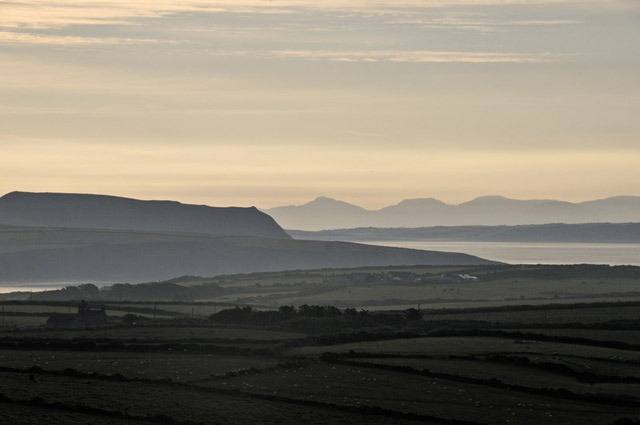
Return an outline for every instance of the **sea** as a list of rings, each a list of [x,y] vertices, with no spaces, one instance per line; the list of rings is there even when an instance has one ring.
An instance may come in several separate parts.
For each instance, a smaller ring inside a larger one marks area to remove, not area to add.
[[[407,241],[367,241],[366,244],[437,251],[465,253],[491,260],[514,264],[596,264],[619,265],[631,265],[640,266],[640,244],[590,243],[513,243],[491,242]]]

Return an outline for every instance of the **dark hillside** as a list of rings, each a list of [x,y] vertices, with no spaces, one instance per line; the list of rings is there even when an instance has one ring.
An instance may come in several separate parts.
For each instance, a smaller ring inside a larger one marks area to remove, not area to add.
[[[101,195],[12,192],[0,198],[0,224],[23,226],[130,230],[172,232],[188,232],[215,235],[242,235],[275,238],[290,238],[270,216],[253,208],[218,208],[201,205],[192,205],[169,201],[145,201],[119,197]]]
[[[246,272],[389,265],[476,265],[493,263],[471,255],[373,246],[341,242],[308,241],[242,236],[220,236],[134,231],[4,227],[0,226],[0,282],[118,281],[146,281],[167,279],[186,274],[205,276]]]

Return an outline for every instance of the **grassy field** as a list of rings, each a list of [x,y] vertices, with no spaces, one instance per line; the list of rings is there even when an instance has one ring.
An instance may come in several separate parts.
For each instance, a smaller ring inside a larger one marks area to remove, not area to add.
[[[620,305],[613,307],[605,305],[585,308],[579,308],[572,306],[545,304],[529,304],[538,307],[533,309],[522,309],[515,314],[511,311],[471,310],[455,312],[440,312],[435,310],[425,311],[425,320],[442,321],[469,320],[489,322],[496,325],[517,324],[562,324],[566,325],[571,323],[590,324],[621,320],[640,320],[639,310],[640,306],[635,302],[630,305]]]
[[[492,337],[430,337],[362,342],[324,346],[309,346],[292,349],[291,355],[319,355],[325,352],[346,353],[353,351],[371,353],[407,356],[408,355],[418,355],[441,356],[448,355],[461,356],[487,354],[493,353],[508,354],[516,353],[554,355],[561,353],[565,355],[578,355],[593,358],[618,358],[635,362],[640,362],[640,351],[632,351],[620,350],[596,346],[556,343]]]
[[[4,423],[16,425],[38,425],[42,424],[55,425],[80,424],[107,425],[148,425],[154,423],[148,421],[117,417],[113,415],[104,414],[74,412],[69,409],[65,409],[61,406],[54,408],[33,403],[25,403],[21,404],[0,402],[0,423]]]
[[[604,301],[640,301],[640,267],[574,266],[521,266],[495,265],[491,266],[418,266],[370,267],[347,269],[323,269],[304,271],[268,272],[228,275],[206,278],[189,276],[137,286],[137,291],[126,285],[114,285],[112,290],[107,287],[79,293],[72,291],[46,294],[40,293],[33,294],[35,300],[76,300],[80,297],[90,300],[107,302],[112,309],[126,312],[126,308],[146,309],[143,314],[151,314],[154,306],[149,300],[159,301],[156,313],[168,317],[177,314],[205,317],[226,306],[249,305],[265,308],[277,308],[283,305],[332,305],[342,308],[354,308],[372,310],[404,309],[419,306],[424,309],[464,308],[530,304],[537,305]],[[2,294],[0,298],[10,301],[12,294]],[[466,280],[459,278],[466,275],[477,279]],[[18,308],[7,304],[6,308]]]
[[[44,369],[61,370],[69,368],[88,373],[92,372],[109,375],[121,374],[131,378],[168,379],[185,382],[203,379],[249,369],[261,369],[278,365],[278,360],[273,358],[242,356],[229,356],[206,354],[176,353],[97,352],[93,353],[49,350],[44,351],[1,350],[0,361],[4,367],[21,368],[39,367]]]
[[[235,326],[212,325],[206,322],[200,322],[184,324],[171,324],[164,321],[159,321],[154,323],[145,323],[134,326],[123,326],[123,325],[104,327],[80,328],[26,329],[22,330],[16,329],[5,335],[30,338],[92,339],[131,340],[151,340],[170,341],[193,340],[211,341],[226,340],[232,344],[242,340],[249,342],[267,342],[272,341],[276,343],[289,339],[304,336],[303,334],[287,331],[258,328],[251,328]]]
[[[535,366],[544,361],[554,365],[565,366],[575,370],[578,375],[588,366],[584,363],[574,359],[570,361],[555,356],[551,358],[538,358],[538,363],[528,364],[525,368],[521,365],[507,363],[508,359],[532,358],[526,355],[522,356],[514,355],[500,358],[501,362],[483,361],[478,355],[471,360],[441,358],[425,359],[397,358],[371,359],[357,360],[364,364],[404,366],[420,371],[425,370],[439,374],[449,374],[473,378],[482,380],[497,379],[509,385],[516,386],[516,385],[534,388],[566,389],[570,391],[587,394],[605,394],[614,396],[620,394],[625,394],[636,397],[640,397],[640,389],[638,385],[610,382],[601,383],[581,382],[575,379],[568,379],[563,375],[539,369]]]
[[[619,300],[640,300],[639,274],[635,267],[630,270],[616,269],[594,271],[587,266],[553,270],[543,266],[486,266],[482,267],[456,266],[417,266],[413,267],[389,267],[261,273],[222,276],[215,278],[187,278],[179,280],[179,284],[189,287],[216,285],[223,289],[219,296],[209,297],[206,301],[271,306],[313,304],[363,308],[371,310],[404,309],[417,306],[434,309],[507,305],[587,302]],[[479,280],[471,282],[455,282],[456,276],[461,274],[476,276]],[[391,275],[396,272],[409,273],[410,277],[392,279]]]
[[[618,407],[605,406],[594,408],[584,403],[541,396],[436,378],[411,375],[356,366],[315,364],[298,370],[275,371],[253,376],[218,382],[214,385],[235,388],[243,391],[283,395],[304,400],[321,400],[348,406],[377,406],[402,412],[437,416],[443,418],[473,421],[481,420],[485,423],[514,423],[531,424],[538,423],[542,415],[547,423],[602,423],[617,418],[622,412],[637,413],[637,409],[622,409]]]
[[[521,304],[525,302],[564,302],[583,299],[604,298],[616,294],[621,298],[628,298],[633,289],[637,288],[637,281],[629,279],[622,282],[615,280],[604,281],[596,279],[586,280],[539,280],[527,278],[514,280],[483,281],[475,283],[443,284],[439,283],[385,284],[371,284],[355,286],[328,288],[323,292],[305,294],[304,292],[292,295],[283,294],[276,299],[279,304],[327,304],[345,307],[352,306],[372,309],[387,305],[399,305],[414,306],[419,303],[425,308],[434,308],[445,307],[452,303],[472,305],[480,303],[484,306],[502,305],[506,302]],[[263,300],[257,296],[250,297],[243,294],[242,298],[258,303],[268,303],[272,300]]]
[[[20,329],[29,328],[40,328],[44,326],[47,320],[47,316],[14,316],[8,315],[4,316],[0,319],[3,327],[6,328]]]
[[[147,424],[170,425],[220,424],[417,424],[490,425],[495,424],[552,425],[581,424],[608,425],[623,417],[640,421],[640,304],[636,302],[593,302],[592,297],[574,303],[559,297],[541,306],[527,300],[509,301],[487,308],[477,301],[472,308],[453,308],[453,301],[444,308],[427,308],[420,312],[394,311],[338,311],[319,305],[286,313],[247,308],[231,310],[236,315],[220,314],[221,306],[208,303],[157,303],[154,321],[153,302],[107,303],[109,322],[104,326],[50,329],[42,326],[49,313],[74,311],[73,303],[27,302],[6,303],[0,335],[0,423],[25,424]],[[495,279],[475,284],[438,284],[423,288],[420,283],[361,283],[351,289],[354,300],[386,294],[404,297],[422,291],[447,289],[446,294],[483,289],[497,292],[504,279]],[[269,286],[281,289],[283,276],[294,279],[330,279],[325,271],[312,274],[260,274],[218,278],[218,283],[234,288],[236,278],[246,295],[254,296]],[[536,284],[538,292],[562,285],[561,280],[522,278],[499,296]],[[305,296],[320,301],[334,290],[349,294],[345,284],[334,278],[329,291]],[[563,288],[598,287],[600,276],[587,283],[569,279]],[[122,320],[129,313],[146,317]],[[202,284],[196,278],[187,285]]]
[[[531,332],[545,335],[574,337],[605,341],[618,341],[630,344],[640,344],[640,330],[608,330],[586,329],[522,329],[523,332]]]
[[[3,383],[3,391],[12,395],[12,399],[31,400],[36,397],[65,406],[91,406],[100,412],[117,413],[131,417],[150,418],[152,423],[164,423],[153,417],[162,415],[166,423],[181,421],[190,421],[198,423],[225,424],[253,424],[257,423],[272,424],[282,424],[285,419],[311,424],[342,423],[368,423],[375,424],[384,423],[375,415],[363,415],[349,412],[333,411],[329,407],[320,406],[316,408],[282,401],[273,401],[226,391],[209,391],[193,386],[170,385],[163,383],[76,379],[49,375],[39,375],[34,384],[26,373],[1,373],[0,379]]]

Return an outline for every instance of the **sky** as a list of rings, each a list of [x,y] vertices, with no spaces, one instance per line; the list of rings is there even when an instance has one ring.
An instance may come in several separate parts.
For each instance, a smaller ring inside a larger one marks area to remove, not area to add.
[[[486,195],[501,195],[518,199],[547,198],[580,201],[618,195],[640,195],[640,2],[633,0],[223,0],[202,1],[140,0],[68,1],[0,0],[0,194],[13,191],[101,193],[145,199],[169,199],[198,204],[270,207],[305,203],[321,194],[375,209],[408,198],[434,197],[451,204]]]

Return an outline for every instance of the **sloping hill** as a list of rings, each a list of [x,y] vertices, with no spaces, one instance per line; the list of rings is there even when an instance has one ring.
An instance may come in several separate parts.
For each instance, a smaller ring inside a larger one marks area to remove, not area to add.
[[[0,282],[61,282],[102,281],[106,282],[125,281],[132,282],[160,280],[188,274],[205,276],[262,271],[390,265],[476,265],[493,263],[470,255],[373,246],[342,242],[309,241],[241,236],[217,236],[190,234],[112,230],[94,230],[0,226]]]
[[[169,201],[144,201],[127,198],[101,195],[42,193],[12,192],[0,198],[0,224],[23,226],[133,230],[201,233],[215,235],[244,235],[275,238],[290,238],[279,225],[269,216],[254,208],[218,208],[201,205],[192,205]]]

